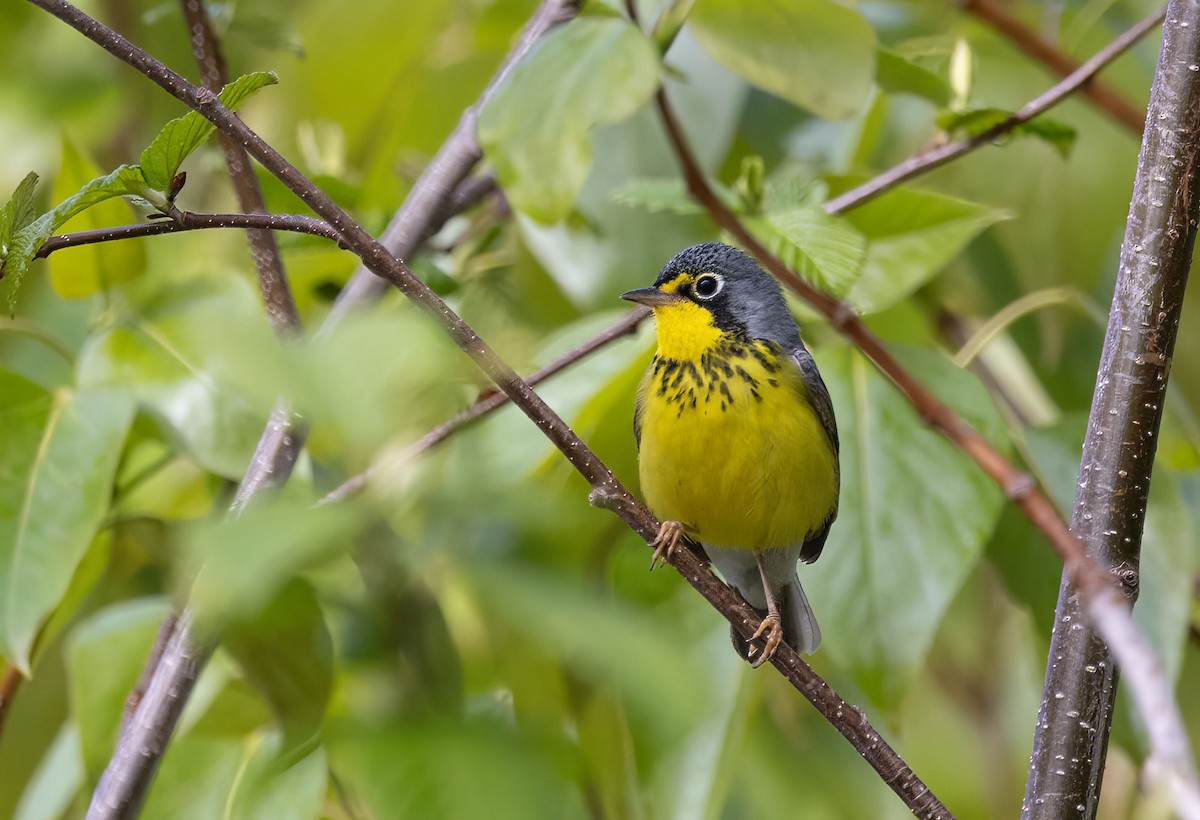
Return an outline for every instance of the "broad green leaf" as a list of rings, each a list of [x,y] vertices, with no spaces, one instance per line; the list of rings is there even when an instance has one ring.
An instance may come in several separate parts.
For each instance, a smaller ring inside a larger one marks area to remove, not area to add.
[[[875,74],[876,45],[874,33],[868,22],[857,12],[830,0],[758,0],[748,3],[737,0],[699,0],[687,21],[698,42],[714,59],[751,84],[780,97],[823,118],[833,120],[846,119],[859,112],[868,100]]]
[[[767,213],[762,218],[750,218],[746,220],[751,228],[775,254],[820,290],[840,298],[850,290],[862,269],[866,250],[866,241],[862,234],[844,219],[830,216],[819,208],[798,207]]]
[[[187,114],[171,121],[162,128],[150,145],[142,152],[139,163],[147,185],[154,190],[165,193],[170,189],[172,179],[185,159],[214,132],[215,127],[198,112],[192,111]],[[220,103],[234,111],[250,95],[265,86],[277,83],[279,78],[272,72],[255,72],[243,76],[223,88],[219,95]]]
[[[968,137],[974,137],[1008,120],[1012,112],[996,108],[982,108],[963,111],[946,111],[937,118],[937,126],[943,130]],[[1009,133],[1018,136],[1031,136],[1039,138],[1051,145],[1064,159],[1068,157],[1078,135],[1074,128],[1059,121],[1045,116],[1040,116],[1014,127]]]
[[[190,600],[200,619],[213,628],[221,628],[233,621],[253,618],[266,607],[297,573],[321,564],[349,547],[364,521],[357,508],[350,504],[313,507],[308,502],[281,496],[252,506],[237,517],[216,519],[196,524],[188,531],[184,540],[185,557],[191,567],[200,567],[191,592]]]
[[[263,610],[250,619],[236,623],[225,634],[222,645],[234,657],[246,678],[270,704],[283,732],[285,748],[290,749],[310,740],[319,730],[331,691],[333,679],[333,651],[331,638],[313,588],[305,581],[294,579],[285,585]]]
[[[12,196],[0,209],[0,261],[6,256],[8,247],[14,234],[22,229],[32,221],[35,213],[35,203],[34,198],[36,186],[39,176],[31,171],[18,185]]]
[[[329,815],[324,809],[329,772],[326,751],[319,748],[284,769],[278,764],[281,741],[274,737],[269,737],[245,763],[234,785],[234,791],[227,805],[232,805],[231,816],[240,820],[306,820]]]
[[[52,284],[56,292],[64,298],[79,298],[89,296],[114,284],[133,279],[144,270],[146,260],[142,240],[125,240],[86,245],[56,253],[46,260]],[[52,196],[53,201],[64,201],[100,174],[100,169],[81,153],[70,139],[64,138],[59,171],[54,181]],[[87,208],[54,229],[67,228],[73,231],[89,230],[126,224],[136,221],[128,204],[114,197]]]
[[[122,165],[108,175],[92,180],[77,193],[15,233],[0,270],[5,276],[0,282],[0,293],[12,309],[17,291],[29,266],[43,243],[70,219],[88,208],[113,197],[125,195],[138,195],[154,200],[153,193],[147,187],[138,166]]]
[[[85,770],[91,783],[96,781],[111,756],[127,697],[139,679],[147,657],[169,608],[165,600],[143,598],[117,604],[100,611],[77,626],[69,637],[65,651],[72,718],[79,732],[79,743]]]
[[[661,726],[680,725],[706,698],[709,682],[697,674],[696,659],[676,640],[655,628],[652,619],[620,602],[585,588],[567,585],[544,572],[476,561],[465,567],[493,619],[525,635],[525,639],[552,652],[552,657],[563,658],[588,678],[608,681],[617,687],[639,720],[661,722]],[[690,682],[683,690],[674,683],[684,678]]]
[[[250,362],[273,351],[275,343],[266,329],[257,327],[263,322],[249,289],[231,282],[229,287],[215,293],[198,294],[184,290],[171,300],[90,337],[78,357],[77,376],[80,386],[118,386],[132,391],[167,429],[171,437],[202,467],[232,480],[241,477],[270,410],[254,401],[214,359],[214,347],[224,351],[231,338],[247,345],[244,356]],[[222,327],[222,339],[212,340],[212,328]],[[261,379],[269,387],[271,379]]]
[[[951,91],[948,83],[936,74],[908,60],[895,52],[882,47],[877,50],[876,80],[882,90],[890,94],[907,93],[922,97],[940,106],[948,105],[951,97]]]
[[[691,198],[682,179],[677,177],[670,178],[634,178],[612,190],[610,195],[613,201],[619,204],[641,208],[652,213],[669,212],[685,215],[704,214],[704,209]]]
[[[547,35],[526,60],[517,66],[483,111],[479,125],[479,139],[508,197],[518,209],[544,224],[560,221],[569,213],[590,169],[592,158],[591,128],[596,125],[624,120],[652,96],[658,84],[658,58],[653,46],[641,31],[622,19],[587,17],[573,21]]]
[[[995,525],[1003,498],[997,487],[969,459],[937,433],[925,427],[902,395],[858,353],[845,347],[816,355],[836,409],[841,443],[841,509],[819,562],[800,568],[800,577],[824,632],[824,648],[850,668],[858,685],[878,704],[894,706],[928,650],[943,614],[980,555]],[[988,396],[975,378],[936,353],[912,349],[903,357],[916,376],[936,395],[953,404],[981,433],[995,441],[1004,429]]]
[[[532,737],[498,722],[477,719],[406,722],[368,731],[344,732],[331,742],[330,764],[366,803],[372,817],[384,818],[485,818],[521,820],[552,817],[573,820],[588,817],[574,782],[574,754],[566,744],[551,737]]]
[[[64,724],[43,756],[36,771],[26,784],[12,820],[45,820],[64,817],[85,780],[81,757],[79,732],[75,726],[69,722]]]
[[[929,281],[975,237],[989,226],[1008,217],[1005,211],[935,193],[908,189],[896,189],[850,211],[843,217],[867,239],[867,250],[862,272],[849,291],[847,298],[860,313],[878,312],[891,306]],[[838,178],[831,181],[831,195],[835,196],[853,186],[858,180]]]
[[[17,398],[0,409],[0,453],[4,453],[3,470],[10,477],[0,503],[0,609],[0,643],[4,656],[28,674],[30,653],[41,624],[64,596],[73,576],[109,506],[113,478],[134,408],[131,396],[113,390],[57,391],[49,402],[20,378],[7,373],[0,383],[0,394]]]

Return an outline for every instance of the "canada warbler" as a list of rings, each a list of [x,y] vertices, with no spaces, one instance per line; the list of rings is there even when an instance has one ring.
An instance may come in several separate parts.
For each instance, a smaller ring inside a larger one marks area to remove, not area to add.
[[[838,438],[830,396],[775,280],[743,253],[722,243],[707,243],[684,249],[663,268],[653,286],[625,292],[621,298],[653,307],[657,325],[657,351],[638,389],[634,423],[642,490],[649,508],[664,522],[654,545],[656,561],[671,554],[684,534],[698,540],[721,575],[766,617],[751,640],[763,639],[755,667],[772,657],[782,639],[806,654],[816,651],[821,639],[819,627],[797,577],[797,559],[810,563],[819,557],[838,508],[839,483]],[[751,643],[746,654],[751,658],[759,648]],[[745,647],[735,632],[735,646]]]

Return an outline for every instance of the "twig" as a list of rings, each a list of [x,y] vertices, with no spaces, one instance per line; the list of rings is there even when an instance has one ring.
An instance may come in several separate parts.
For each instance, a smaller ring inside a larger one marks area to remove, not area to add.
[[[986,145],[1056,105],[1084,85],[1109,63],[1162,21],[1163,12],[1157,12],[1127,31],[1091,58],[1073,74],[1024,106],[1015,114],[982,134],[914,156],[825,204],[824,209],[835,216],[859,206],[906,181]],[[401,461],[410,459],[439,443],[465,424],[491,412],[509,400],[502,394],[496,394],[485,408],[478,404],[435,429],[396,458]],[[321,504],[341,500],[360,491],[370,480],[375,468],[370,469],[349,479],[322,499]],[[564,356],[563,367],[591,353],[623,335],[612,333],[613,327],[580,346],[578,356],[570,358],[574,352]],[[541,381],[538,371],[528,381],[533,385]]]
[[[268,318],[276,333],[286,336],[299,334],[303,328],[274,235],[268,230],[250,228],[246,232]],[[202,0],[181,0],[182,11],[188,27],[192,49],[200,70],[202,85],[214,93],[219,92],[229,80],[219,42]],[[244,148],[223,132],[219,137],[231,181],[241,210],[246,213],[269,213],[260,187]]]
[[[172,634],[171,643],[155,672],[127,733],[123,734],[89,809],[88,817],[119,817],[137,813],[177,722],[182,703],[186,702],[211,649],[207,642],[193,632],[192,621],[187,612],[181,626]],[[467,207],[495,186],[490,177],[463,181],[464,176],[480,157],[471,121],[461,126],[415,185],[392,227],[390,249],[401,258],[407,256],[459,208]],[[235,504],[244,504],[254,492],[270,484],[285,482],[299,452],[301,435],[292,433],[287,415],[278,407],[262,436],[242,482]],[[576,11],[576,4],[567,0],[545,0],[500,68],[502,74],[516,64],[548,28]],[[102,39],[124,41],[67,4],[54,4],[55,13],[67,14],[84,27],[92,25]],[[373,295],[369,291],[358,296],[344,292],[339,301],[342,311]],[[174,74],[169,81],[176,88],[186,87],[186,82]],[[326,223],[330,237],[341,241],[340,232]],[[323,325],[327,329],[339,319],[336,311]],[[140,58],[150,59],[139,51]]]
[[[1162,413],[1200,212],[1200,193],[1195,177],[1200,160],[1200,88],[1193,79],[1200,60],[1200,0],[1170,0],[1148,113],[1083,451],[1071,528],[1087,544],[1088,554],[1120,578],[1131,604],[1137,598],[1142,535]],[[1023,809],[1023,816],[1039,820],[1064,816],[1095,817],[1119,672],[1126,678],[1150,737],[1152,760],[1149,770],[1168,786],[1179,816],[1200,819],[1200,783],[1182,719],[1160,662],[1145,647],[1120,638],[1131,633],[1133,624],[1098,609],[1086,595],[1079,596],[1067,576],[1060,588]]]
[[[994,28],[1006,37],[1018,48],[1029,56],[1042,63],[1058,76],[1065,77],[1075,72],[1079,68],[1077,62],[1061,51],[1053,44],[1009,14],[994,0],[962,0],[961,7]],[[1091,80],[1081,90],[1095,105],[1134,134],[1140,136],[1144,126],[1144,112],[1099,80]]]
[[[1138,683],[1131,683],[1140,712],[1152,725],[1167,707],[1174,708],[1174,701],[1153,650],[1134,624],[1128,605],[1106,570],[1088,556],[1081,541],[1072,534],[1054,506],[1030,476],[1020,471],[963,419],[933,395],[900,364],[847,304],[814,289],[761,244],[711,189],[684,136],[661,88],[656,97],[664,125],[682,168],[688,189],[716,222],[779,279],[825,316],[835,328],[853,343],[889,377],[926,423],[946,436],[994,480],[1039,531],[1043,533],[1064,562],[1064,572],[1083,599],[1088,617],[1122,660],[1122,670]],[[1155,754],[1185,773],[1192,769],[1190,754],[1179,756],[1176,741],[1183,728],[1175,726],[1180,731],[1151,736]]]
[[[1094,79],[1098,72],[1151,31],[1161,24],[1165,10],[1161,10],[1148,16],[1126,31],[1041,95],[1023,106],[1020,110],[1004,121],[975,136],[943,145],[907,159],[863,185],[826,203],[825,208],[830,213],[841,213],[876,197],[918,174],[927,172],[992,141],[1045,112],[1075,92],[1094,88]]]
[[[284,231],[302,233],[321,237],[340,243],[340,235],[323,220],[301,215],[241,214],[210,214],[176,210],[171,218],[131,225],[97,229],[50,236],[38,250],[35,258],[44,258],[57,251],[72,247],[131,238],[162,235],[188,231],[223,228],[254,229],[265,231]]]
[[[120,734],[124,735],[133,719],[139,705],[149,686],[154,670],[157,666],[169,642],[178,622],[178,617],[175,612],[170,612],[161,623],[154,644],[146,662],[138,682],[126,698],[122,717]]]
[[[337,205],[209,93],[194,86],[121,36],[61,0],[31,0],[134,67],[248,147],[249,152],[341,233],[347,246],[362,258],[373,272],[386,278],[439,322],[466,354],[513,400],[591,484],[593,500],[616,513],[643,538],[649,540],[658,532],[659,522],[629,494],[603,463],[516,373],[485,344],[478,335],[403,264],[374,240]],[[172,675],[156,675],[127,735],[94,795],[89,817],[124,816],[138,808],[181,708],[180,690],[171,688]],[[847,705],[786,645],[774,655],[773,664],[842,732],[919,817],[948,817],[949,813],[858,712]],[[678,550],[673,565],[748,639],[758,625],[759,617],[690,550]],[[159,668],[167,668],[178,660],[197,661],[196,644],[184,640],[190,633],[186,611]],[[163,703],[161,713],[145,708],[149,703]]]
[[[398,455],[374,465],[347,480],[321,499],[321,504],[341,501],[359,492],[382,471],[395,464],[407,462],[432,449],[460,430],[473,424],[510,402],[510,398],[502,392],[493,392],[431,430]],[[618,339],[634,333],[640,323],[650,316],[650,309],[640,307],[629,312],[615,324],[588,340],[578,345],[527,377],[526,381],[531,387],[535,386]]]

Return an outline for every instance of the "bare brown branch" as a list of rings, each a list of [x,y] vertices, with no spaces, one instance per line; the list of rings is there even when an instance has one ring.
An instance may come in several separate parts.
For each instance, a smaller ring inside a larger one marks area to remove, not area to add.
[[[303,329],[274,235],[271,231],[249,227],[246,232],[268,318],[276,332],[283,335],[297,334]],[[220,48],[220,44],[202,0],[181,0],[182,11],[188,28],[190,43],[201,73],[201,84],[210,91],[219,92],[228,81],[225,63]],[[267,214],[268,210],[256,176],[244,148],[223,132],[219,138],[235,193],[243,213]]]
[[[458,345],[537,426],[593,487],[592,500],[617,514],[647,541],[657,533],[659,522],[633,498],[604,464],[545,402],[456,314],[401,262],[373,239],[335,203],[227,109],[211,93],[195,87],[113,31],[61,0],[31,0],[138,70],[248,147],[249,152],[341,233],[344,241],[377,275],[387,279],[443,326]],[[125,817],[138,809],[190,689],[174,687],[170,675],[155,675],[140,708],[94,795],[89,818]],[[949,817],[949,812],[858,712],[841,699],[786,645],[777,652],[771,662],[845,735],[895,792],[920,817]],[[678,550],[672,564],[748,639],[758,625],[759,617],[690,550]],[[185,612],[158,669],[179,663],[194,667],[186,679],[192,683],[211,646],[193,635]],[[147,703],[159,704],[157,711],[145,708]]]
[[[85,245],[141,237],[162,235],[190,231],[225,228],[252,229],[263,231],[288,231],[318,236],[340,243],[340,236],[323,220],[300,215],[242,214],[208,214],[177,210],[172,213],[171,218],[133,225],[97,229],[50,236],[37,251],[35,258],[44,258],[57,251]]]
[[[660,90],[656,99],[670,141],[679,160],[688,190],[706,208],[713,220],[786,285],[826,317],[834,328],[853,343],[892,381],[926,423],[946,436],[981,468],[1047,539],[1064,563],[1064,573],[1084,602],[1084,608],[1095,627],[1114,649],[1114,654],[1134,662],[1122,665],[1127,677],[1139,679],[1134,691],[1148,695],[1137,703],[1148,724],[1161,717],[1164,702],[1177,715],[1174,699],[1160,673],[1156,654],[1133,622],[1130,607],[1106,570],[1088,556],[1081,541],[1074,535],[1051,502],[1031,478],[1010,462],[973,428],[913,377],[855,314],[851,306],[816,290],[772,254],[741,222],[711,189],[670,107],[664,91]],[[1180,755],[1176,739],[1183,731],[1177,724],[1174,730],[1153,738],[1155,753],[1171,763],[1185,781],[1196,782],[1190,754]],[[1158,720],[1159,727],[1172,722]]]
[[[1019,49],[1048,68],[1060,77],[1067,77],[1079,68],[1077,62],[1060,50],[1053,44],[1010,14],[995,0],[962,0],[961,7],[1002,34]],[[1134,134],[1140,136],[1143,130],[1145,115],[1143,110],[1100,81],[1093,78],[1083,86],[1082,92],[1099,108]]]
[[[1076,92],[1093,88],[1097,74],[1117,57],[1160,25],[1166,9],[1151,14],[1119,36],[1084,63],[1067,74],[1064,79],[1030,102],[1009,118],[976,136],[942,145],[909,158],[864,184],[826,203],[825,208],[830,213],[842,213],[880,195],[917,175],[927,172],[993,141],[1045,112]]]

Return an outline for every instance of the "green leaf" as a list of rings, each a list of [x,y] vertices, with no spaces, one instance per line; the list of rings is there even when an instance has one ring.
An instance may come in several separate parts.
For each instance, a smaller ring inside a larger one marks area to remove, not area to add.
[[[945,111],[937,119],[938,127],[957,136],[974,137],[1006,121],[1012,116],[1012,112],[996,108],[981,108],[962,111]],[[1041,139],[1051,145],[1064,159],[1068,157],[1077,137],[1075,128],[1052,118],[1042,115],[1020,124],[1008,133],[1017,136],[1031,136]]]
[[[65,817],[84,780],[84,772],[81,758],[79,731],[68,721],[61,728],[39,762],[37,769],[27,782],[13,816],[13,820],[40,820]]]
[[[36,173],[30,172],[18,185],[12,196],[0,209],[0,260],[6,257],[9,245],[14,234],[22,229],[32,221],[36,211],[34,198],[36,185],[39,178]]]
[[[610,194],[612,201],[618,204],[641,208],[651,213],[668,212],[684,215],[693,215],[703,213],[704,209],[691,198],[682,179],[675,177],[670,178],[634,178],[613,189]]]
[[[382,818],[493,818],[497,820],[540,818],[582,818],[588,816],[568,772],[560,772],[572,763],[573,753],[563,742],[550,737],[534,738],[483,720],[446,720],[392,724],[381,730],[344,733],[332,742],[331,763],[368,805],[370,816]]]
[[[299,572],[321,564],[347,548],[365,521],[355,505],[345,504],[314,507],[307,501],[282,496],[252,506],[235,518],[220,518],[199,523],[189,529],[184,540],[185,556],[191,567],[200,567],[191,592],[191,604],[208,626],[219,629],[234,621],[251,619],[261,612]]]
[[[58,391],[51,397],[16,375],[0,373],[0,394],[7,398],[0,412],[0,470],[5,479],[0,494],[0,644],[4,656],[28,675],[31,647],[43,622],[66,592],[71,580],[109,506],[113,477],[134,409],[132,398],[117,391]]]
[[[817,355],[838,416],[842,488],[839,513],[820,561],[800,570],[800,577],[825,634],[824,648],[849,667],[857,683],[879,705],[894,706],[926,654],[946,608],[977,561],[994,526],[1004,498],[994,483],[943,437],[924,426],[904,397],[856,351],[844,347]],[[911,349],[903,357],[919,380],[954,406],[988,438],[1002,437],[1003,426],[989,398],[976,379],[939,354]]]
[[[297,578],[285,585],[263,610],[251,619],[234,624],[225,634],[222,645],[234,657],[246,678],[263,696],[270,705],[282,729],[285,747],[289,749],[309,741],[319,730],[332,688],[333,676],[333,655],[332,640],[312,585]]]
[[[127,195],[152,196],[137,166],[122,165],[108,175],[92,180],[77,193],[15,233],[0,270],[5,276],[0,282],[0,294],[12,309],[17,291],[29,266],[43,243],[71,218],[90,207],[113,197]]]
[[[767,213],[763,218],[746,218],[746,222],[770,250],[820,290],[840,298],[847,294],[861,272],[866,252],[866,239],[846,220],[828,215],[818,207],[800,207]]]
[[[929,281],[982,231],[996,222],[1009,218],[1006,212],[983,205],[930,192],[902,189],[893,190],[848,212],[843,218],[867,238],[867,250],[862,272],[849,291],[847,298],[860,313],[879,312],[891,306]],[[858,181],[845,178],[831,179],[831,195],[835,196],[852,187]]]
[[[524,62],[518,65],[481,114],[479,139],[508,197],[518,209],[542,223],[556,222],[568,216],[592,164],[591,130],[594,125],[620,122],[648,100],[657,88],[659,60],[653,46],[641,31],[622,19],[589,17],[575,20],[550,33]]]
[[[912,62],[893,51],[881,47],[877,50],[876,81],[882,90],[890,94],[905,93],[912,94],[926,99],[940,106],[947,106],[952,98],[949,84],[936,74]]]
[[[759,0],[749,3],[738,0],[701,0],[693,10],[688,23],[698,42],[713,58],[747,82],[780,97],[823,118],[833,120],[849,118],[861,110],[868,100],[875,74],[876,45],[874,33],[868,22],[857,12],[829,0]]]
[[[89,296],[116,283],[132,280],[144,271],[146,261],[142,240],[124,240],[86,245],[57,253],[47,259],[51,282],[56,292],[64,298],[79,298]],[[70,140],[63,138],[59,172],[55,177],[52,195],[54,201],[65,200],[95,179],[101,171]],[[126,203],[115,197],[98,202],[75,215],[54,230],[69,226],[71,230],[90,230],[135,222],[132,212]]]
[[[159,192],[166,193],[169,189],[173,178],[186,158],[214,132],[215,127],[198,112],[192,111],[183,116],[168,122],[160,131],[149,146],[142,152],[139,163],[147,185]],[[219,95],[220,102],[231,110],[236,110],[247,97],[261,88],[278,82],[278,77],[272,72],[255,72],[243,76],[224,87]]]
[[[126,698],[139,679],[147,657],[169,608],[165,600],[143,598],[116,604],[100,611],[78,625],[70,636],[65,650],[71,714],[79,733],[79,743],[89,782],[95,783],[110,758],[117,736]]]
[[[275,343],[267,329],[261,327],[261,314],[248,287],[231,281],[218,292],[199,294],[182,289],[166,302],[89,338],[79,356],[76,373],[79,384],[86,387],[112,386],[130,390],[163,424],[176,444],[206,469],[232,480],[242,476],[270,408],[261,406],[239,389],[219,354],[232,339],[246,345],[244,357],[251,362],[274,351]],[[222,326],[222,340],[211,340],[212,328]]]
[[[699,672],[698,659],[676,639],[653,628],[653,618],[597,591],[568,584],[546,572],[526,567],[515,568],[476,561],[465,567],[494,620],[525,635],[526,641],[551,651],[551,657],[560,658],[590,679],[609,681],[617,687],[639,720],[658,722],[660,727],[686,723],[687,717],[708,697],[708,681]],[[689,685],[681,689],[676,683],[688,679]]]
[[[329,812],[324,808],[329,771],[327,757],[323,748],[319,748],[282,770],[277,762],[281,751],[279,741],[273,742],[274,738],[269,738],[246,763],[235,782],[231,801],[233,808],[231,816],[240,820],[297,820],[329,816]]]

